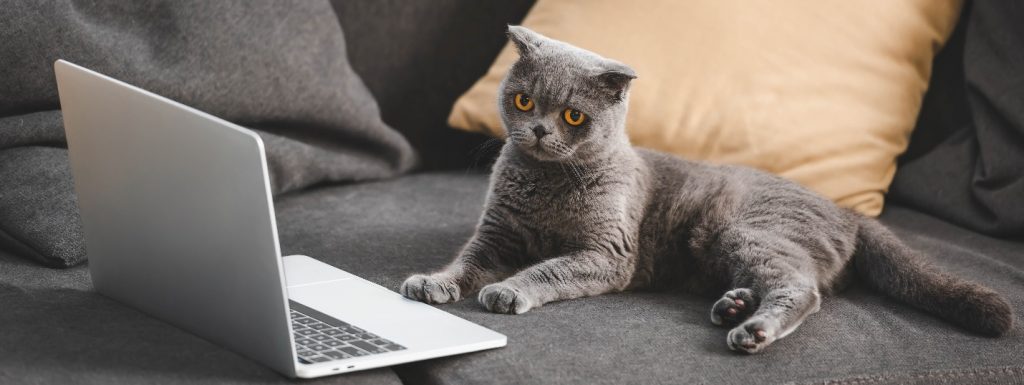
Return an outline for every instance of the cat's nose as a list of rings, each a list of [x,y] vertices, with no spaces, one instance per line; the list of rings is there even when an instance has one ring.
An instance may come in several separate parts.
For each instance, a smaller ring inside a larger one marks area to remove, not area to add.
[[[550,133],[541,125],[540,125],[533,127],[533,131],[538,140]]]

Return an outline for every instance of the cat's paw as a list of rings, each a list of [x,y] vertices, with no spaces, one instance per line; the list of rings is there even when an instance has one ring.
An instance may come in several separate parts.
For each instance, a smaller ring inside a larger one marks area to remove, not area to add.
[[[486,286],[479,292],[478,301],[491,312],[507,314],[522,314],[529,310],[533,307],[533,302],[519,289],[505,283],[495,283]]]
[[[457,301],[461,298],[459,285],[452,281],[432,276],[416,274],[406,279],[399,288],[399,293],[408,298],[431,304],[440,304]]]
[[[740,288],[728,291],[713,306],[710,314],[711,322],[715,325],[733,325],[746,319],[757,309],[756,299],[752,290],[745,288]]]
[[[757,319],[760,317],[755,317],[730,330],[727,336],[727,345],[732,350],[752,354],[757,353],[761,351],[777,339],[777,325],[766,319]]]

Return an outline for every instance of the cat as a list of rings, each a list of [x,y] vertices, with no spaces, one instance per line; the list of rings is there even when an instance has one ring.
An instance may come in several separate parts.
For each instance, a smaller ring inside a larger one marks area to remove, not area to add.
[[[746,167],[705,164],[631,146],[624,129],[630,83],[637,75],[629,66],[518,26],[509,26],[508,35],[520,55],[499,88],[498,104],[508,137],[494,165],[484,210],[474,234],[450,265],[430,275],[411,275],[400,287],[401,295],[432,304],[454,302],[479,289],[478,301],[491,312],[520,314],[549,302],[629,290],[680,287],[695,292],[722,296],[711,307],[712,324],[732,327],[725,338],[729,349],[754,354],[795,330],[811,314],[819,310],[822,296],[834,293],[856,277],[874,289],[982,335],[1000,336],[1012,327],[1013,314],[1009,304],[994,291],[935,270],[877,221],[847,210],[791,181]]]

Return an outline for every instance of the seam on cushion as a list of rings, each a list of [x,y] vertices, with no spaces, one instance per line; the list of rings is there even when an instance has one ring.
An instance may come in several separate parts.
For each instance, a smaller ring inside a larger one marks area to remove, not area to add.
[[[67,261],[58,258],[59,262],[46,257],[33,248],[27,243],[15,237],[9,232],[0,227],[0,246],[18,255],[25,255],[44,265],[51,267],[63,268],[70,267]]]
[[[820,380],[808,382],[813,384],[842,385],[876,384],[896,380],[902,380],[955,379],[959,380],[988,378],[993,379],[997,376],[1019,376],[1024,377],[1024,366],[1004,366],[998,367],[955,369],[941,369],[915,373],[901,374],[892,373],[876,375],[865,375],[825,380]]]

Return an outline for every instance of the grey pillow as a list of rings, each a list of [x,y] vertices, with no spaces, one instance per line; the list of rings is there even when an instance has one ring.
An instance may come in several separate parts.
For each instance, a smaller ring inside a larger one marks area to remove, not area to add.
[[[1018,2],[967,2],[959,26],[942,53],[936,58],[934,75],[925,98],[908,152],[902,158],[890,190],[893,200],[979,232],[994,236],[1024,240],[1024,106],[1024,57],[1018,53],[1024,52],[1024,8]]]
[[[72,266],[84,260],[85,252],[69,171],[52,63],[63,58],[259,131],[265,140],[275,195],[326,182],[349,182],[391,177],[413,168],[417,156],[406,140],[382,121],[377,103],[348,62],[342,28],[327,1],[112,1],[86,2],[55,0],[51,1],[15,1],[0,8],[0,69],[0,157],[0,247],[53,266]]]

